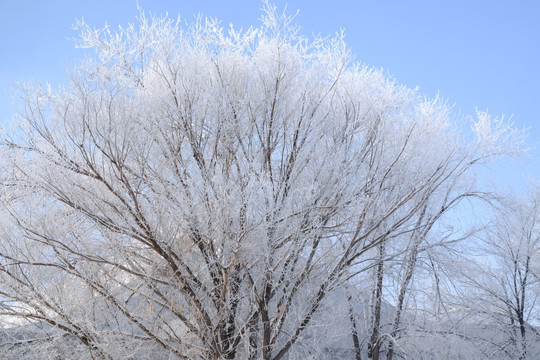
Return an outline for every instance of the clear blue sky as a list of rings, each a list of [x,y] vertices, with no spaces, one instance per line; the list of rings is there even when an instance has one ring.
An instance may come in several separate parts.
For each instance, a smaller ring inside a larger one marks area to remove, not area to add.
[[[387,70],[400,82],[410,87],[419,86],[421,92],[434,97],[438,92],[454,105],[457,113],[472,114],[476,106],[482,110],[489,109],[490,113],[512,115],[517,127],[530,127],[529,146],[540,148],[540,1],[455,0],[451,1],[346,0],[319,1],[297,0],[277,0],[272,2],[282,9],[287,3],[290,14],[300,10],[297,22],[308,36],[313,33],[332,34],[344,27],[347,41],[358,61]],[[20,81],[60,83],[65,79],[65,69],[83,57],[83,51],[74,49],[71,39],[78,35],[72,29],[75,19],[83,17],[89,24],[100,27],[107,23],[112,26],[134,22],[137,14],[136,0],[47,0],[0,0],[0,120],[5,121],[15,111],[11,104],[13,86]],[[138,0],[145,12],[179,14],[190,20],[198,12],[221,19],[224,27],[231,23],[238,27],[259,26],[261,3],[256,0],[200,1]],[[540,152],[537,148],[530,153],[533,161],[498,174],[517,184],[525,177],[540,177]]]

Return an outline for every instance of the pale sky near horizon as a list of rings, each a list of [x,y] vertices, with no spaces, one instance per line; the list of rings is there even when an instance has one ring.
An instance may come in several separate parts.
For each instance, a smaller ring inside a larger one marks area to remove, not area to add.
[[[530,153],[530,161],[494,172],[494,176],[506,178],[504,185],[522,186],[528,177],[540,178],[540,116],[538,112],[540,92],[540,1],[458,0],[452,1],[344,0],[322,1],[294,0],[274,0],[280,10],[287,4],[287,12],[292,14],[300,10],[295,22],[302,27],[302,34],[333,34],[341,28],[345,29],[346,39],[357,61],[379,68],[383,68],[399,82],[411,87],[419,87],[421,93],[433,98],[438,93],[455,106],[456,114],[473,114],[476,108],[488,111],[495,116],[503,114],[510,115],[518,128],[530,128],[528,146],[534,148]],[[22,81],[61,83],[65,80],[66,67],[70,67],[83,57],[84,52],[74,48],[72,38],[76,38],[78,33],[71,29],[76,19],[84,18],[91,26],[102,27],[106,22],[112,27],[135,22],[137,13],[136,0],[95,0],[91,1],[65,0],[0,0],[0,122],[5,124],[16,110],[12,104],[14,85]],[[219,18],[225,28],[231,23],[236,27],[259,26],[262,4],[259,0],[200,1],[138,0],[144,12],[161,14],[167,12],[174,18],[180,13],[184,19],[191,20],[196,12]]]

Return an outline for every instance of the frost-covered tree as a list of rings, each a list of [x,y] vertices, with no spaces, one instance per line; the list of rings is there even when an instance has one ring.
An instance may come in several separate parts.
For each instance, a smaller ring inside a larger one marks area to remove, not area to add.
[[[540,190],[537,184],[524,196],[507,196],[494,211],[494,223],[479,235],[480,245],[471,255],[474,266],[464,273],[466,294],[465,305],[476,321],[476,336],[483,340],[480,345],[491,350],[485,351],[499,359],[533,359],[538,357],[540,336],[538,325],[540,318]]]
[[[165,17],[140,17],[138,27],[93,29],[81,22],[81,47],[93,49],[96,54],[71,73],[69,84],[58,90],[40,87],[25,89],[25,108],[19,116],[19,130],[8,132],[3,145],[3,212],[0,239],[0,288],[3,329],[0,346],[3,358],[32,357],[24,352],[35,351],[37,357],[62,357],[67,351],[78,358],[115,359],[129,358],[236,359],[325,358],[325,344],[317,335],[333,312],[329,299],[335,299],[343,284],[373,268],[374,251],[414,234],[407,252],[430,223],[423,214],[433,206],[433,216],[471,189],[464,176],[474,166],[501,153],[501,148],[513,131],[482,113],[473,123],[478,136],[469,142],[461,135],[444,101],[425,99],[376,70],[353,63],[342,37],[305,39],[291,20],[266,4],[262,26],[242,32],[231,28],[226,33],[215,20],[200,19],[189,26]],[[349,329],[349,314],[344,312],[345,335]]]
[[[475,202],[485,201],[489,195],[476,189],[464,176],[474,166],[474,162],[465,161],[452,172],[443,186],[435,188],[427,194],[422,207],[411,219],[406,226],[406,231],[396,238],[381,242],[378,246],[378,252],[373,268],[373,280],[371,300],[372,305],[371,316],[371,335],[368,344],[368,356],[378,360],[379,347],[383,345],[387,349],[385,357],[389,360],[393,358],[395,343],[407,342],[409,336],[415,336],[415,331],[409,332],[409,325],[416,325],[403,322],[403,318],[414,313],[420,314],[428,307],[437,306],[441,301],[438,275],[436,267],[440,264],[440,256],[447,256],[447,249],[454,249],[454,245],[471,236],[475,228],[465,229],[457,228],[450,223],[456,215],[455,210],[465,199]],[[384,301],[392,305],[392,309],[387,309],[385,315],[392,318],[381,323],[381,306]],[[425,296],[426,288],[430,288],[431,296]]]

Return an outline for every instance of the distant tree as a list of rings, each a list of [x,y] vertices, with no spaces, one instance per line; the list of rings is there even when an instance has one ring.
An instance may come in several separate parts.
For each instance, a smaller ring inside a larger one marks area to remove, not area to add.
[[[514,196],[505,198],[494,212],[494,223],[481,234],[479,248],[472,254],[475,267],[465,272],[467,300],[470,301],[465,305],[471,310],[474,317],[488,329],[482,335],[486,343],[482,346],[492,348],[491,352],[499,358],[518,359],[533,359],[538,357],[540,336],[538,325],[540,318],[540,190],[536,185],[524,197]]]
[[[186,27],[166,17],[140,18],[139,27],[94,30],[81,22],[81,47],[95,49],[96,55],[70,74],[71,81],[64,89],[27,88],[19,130],[8,132],[3,145],[3,212],[0,243],[0,276],[1,314],[5,324],[0,350],[8,358],[20,358],[29,347],[47,347],[41,356],[60,357],[67,347],[76,358],[116,359],[127,358],[235,359],[283,359],[287,354],[303,357],[321,347],[316,328],[333,313],[324,302],[347,282],[373,268],[373,252],[413,233],[412,243],[402,251],[415,250],[415,237],[432,225],[422,214],[434,198],[452,192],[454,200],[468,192],[467,182],[456,187],[470,168],[505,151],[499,146],[513,135],[508,126],[481,113],[473,124],[478,137],[468,143],[451,120],[449,108],[439,100],[428,100],[389,79],[380,71],[354,64],[341,36],[310,41],[299,35],[289,16],[279,14],[267,3],[261,28],[224,32],[217,21],[201,19]],[[434,205],[433,222],[440,208]],[[433,203],[448,206],[451,201]]]

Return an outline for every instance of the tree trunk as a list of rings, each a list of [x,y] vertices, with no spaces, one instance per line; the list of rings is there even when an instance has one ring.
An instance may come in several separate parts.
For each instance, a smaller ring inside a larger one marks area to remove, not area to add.
[[[373,319],[372,333],[368,345],[368,358],[375,360],[379,360],[379,350],[380,346],[379,339],[379,333],[381,312],[382,296],[384,263],[384,259],[385,247],[383,241],[379,246],[379,256],[376,273],[376,282],[375,299]]]
[[[351,323],[351,332],[355,353],[355,360],[361,360],[361,348],[358,335],[354,313],[354,309],[353,305],[352,296],[347,283],[346,287],[348,303],[349,318]]]
[[[397,335],[400,323],[402,311],[406,293],[414,271],[416,263],[419,242],[415,240],[414,245],[410,251],[410,252],[406,266],[404,278],[403,279],[400,288],[393,321],[392,328],[391,336],[394,337]],[[393,341],[390,341],[387,354],[387,360],[392,360],[394,347]]]

